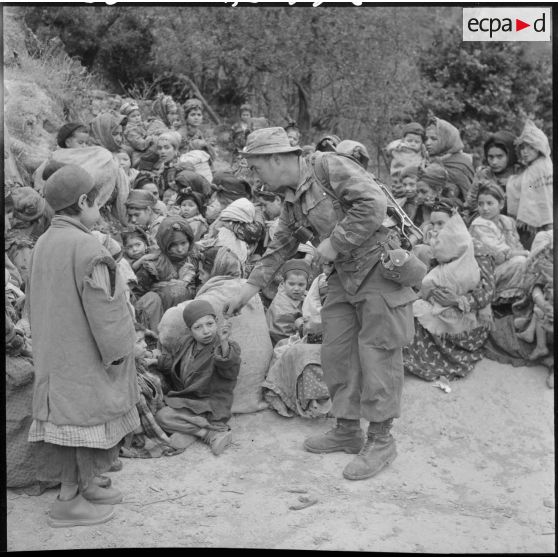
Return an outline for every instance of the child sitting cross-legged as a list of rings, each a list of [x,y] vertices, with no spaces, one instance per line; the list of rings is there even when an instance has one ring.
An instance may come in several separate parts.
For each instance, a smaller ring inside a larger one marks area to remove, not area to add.
[[[282,270],[283,280],[278,289],[277,293],[267,311],[267,322],[271,339],[274,347],[281,339],[285,339],[296,333],[303,322],[302,317],[302,306],[311,272],[308,264],[302,259],[292,259],[285,263]]]
[[[189,334],[182,348],[174,357],[164,352],[159,359],[158,369],[166,373],[171,389],[164,398],[166,405],[156,414],[156,420],[165,431],[171,434],[170,440],[175,448],[186,448],[198,438],[209,445],[214,455],[220,455],[232,441],[231,431],[227,423],[231,417],[233,394],[240,368],[240,347],[236,342],[229,339],[231,326],[228,320],[218,327],[215,311],[211,304],[204,300],[193,300],[186,305],[183,312],[183,319],[189,329]]]

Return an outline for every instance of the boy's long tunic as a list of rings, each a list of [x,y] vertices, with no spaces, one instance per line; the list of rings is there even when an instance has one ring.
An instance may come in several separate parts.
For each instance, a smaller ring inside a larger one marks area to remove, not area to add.
[[[59,445],[108,449],[118,443],[122,437],[140,425],[136,407],[138,396],[133,350],[135,338],[135,331],[131,315],[127,307],[124,283],[109,253],[79,221],[70,217],[56,215],[46,233],[38,240],[32,257],[29,290],[30,318],[36,379],[33,400],[33,421],[29,441],[41,440]],[[103,287],[102,272],[106,275],[108,268],[110,279],[110,294]]]
[[[328,279],[328,293],[322,312],[324,335],[322,349],[322,365],[333,403],[332,414],[338,418],[353,419],[364,418],[373,422],[379,422],[399,416],[403,376],[401,348],[413,340],[414,330],[411,302],[417,298],[413,290],[385,279],[380,275],[378,267],[381,250],[377,243],[385,237],[381,226],[386,214],[387,199],[372,177],[350,158],[334,154],[316,153],[307,162],[299,157],[300,181],[295,191],[288,189],[276,233],[266,252],[251,273],[248,282],[261,288],[267,285],[284,261],[295,255],[299,242],[292,234],[301,225],[314,231],[316,243],[329,238],[338,255],[335,260],[335,273]]]

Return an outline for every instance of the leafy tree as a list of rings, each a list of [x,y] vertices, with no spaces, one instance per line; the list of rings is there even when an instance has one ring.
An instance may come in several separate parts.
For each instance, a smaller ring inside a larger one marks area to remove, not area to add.
[[[423,121],[428,111],[432,111],[435,115],[448,120],[461,129],[464,141],[471,147],[481,145],[488,133],[506,128],[519,134],[525,117],[533,118],[551,138],[552,131],[552,86],[550,61],[542,57],[534,58],[529,56],[524,44],[519,42],[463,42],[461,28],[456,26],[437,35],[431,45],[422,51],[419,58],[419,68],[424,81],[418,99],[420,107],[416,114]]]

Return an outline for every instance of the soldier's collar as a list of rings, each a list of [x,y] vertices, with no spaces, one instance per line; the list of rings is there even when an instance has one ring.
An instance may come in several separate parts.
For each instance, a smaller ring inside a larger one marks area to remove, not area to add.
[[[299,182],[295,190],[288,188],[285,194],[285,201],[292,203],[298,200],[302,195],[305,192],[309,189],[312,177],[311,171],[307,162],[303,157],[299,157]]]

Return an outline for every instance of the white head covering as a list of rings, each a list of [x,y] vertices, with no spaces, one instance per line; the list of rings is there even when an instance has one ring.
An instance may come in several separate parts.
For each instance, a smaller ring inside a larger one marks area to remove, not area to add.
[[[239,198],[223,209],[220,215],[220,220],[227,220],[245,223],[250,223],[254,222],[256,213],[255,210],[255,205],[246,198]]]

